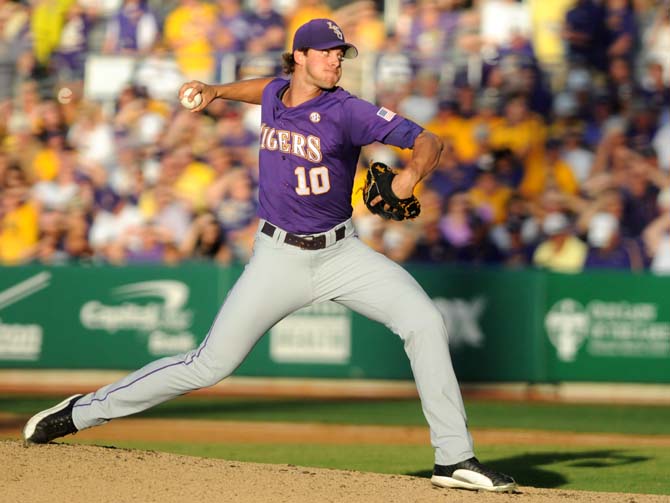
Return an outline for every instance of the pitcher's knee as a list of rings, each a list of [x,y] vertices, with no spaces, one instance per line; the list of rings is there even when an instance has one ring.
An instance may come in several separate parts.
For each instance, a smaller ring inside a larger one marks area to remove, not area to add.
[[[198,388],[203,388],[215,385],[222,380],[232,374],[237,365],[225,362],[213,361],[203,354],[192,359],[187,366],[191,372],[194,383]]]
[[[444,318],[441,313],[432,302],[425,302],[420,309],[416,310],[412,316],[407,317],[401,321],[400,332],[401,337],[404,339],[420,334],[424,337],[446,337],[446,330]]]

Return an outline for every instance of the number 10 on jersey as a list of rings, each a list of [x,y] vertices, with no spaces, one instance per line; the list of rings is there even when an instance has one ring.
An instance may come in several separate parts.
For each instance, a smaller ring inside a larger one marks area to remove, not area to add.
[[[305,167],[296,167],[294,171],[297,178],[297,186],[295,190],[298,195],[305,196],[312,194],[318,195],[328,192],[330,189],[329,172],[327,166],[318,166],[310,169],[308,173]]]

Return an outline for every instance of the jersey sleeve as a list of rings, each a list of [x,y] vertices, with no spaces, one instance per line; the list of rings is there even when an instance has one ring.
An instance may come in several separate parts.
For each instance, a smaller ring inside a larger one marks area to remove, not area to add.
[[[408,119],[404,119],[386,135],[382,141],[382,143],[395,146],[404,149],[413,147],[416,139],[424,129],[419,125]]]
[[[381,141],[405,119],[394,112],[384,107],[379,107],[359,98],[352,96],[344,101],[343,105],[345,122],[349,132],[351,144],[358,147]]]

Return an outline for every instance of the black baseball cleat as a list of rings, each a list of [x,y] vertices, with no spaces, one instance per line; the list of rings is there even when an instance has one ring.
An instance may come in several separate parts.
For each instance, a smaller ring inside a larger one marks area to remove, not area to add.
[[[433,475],[431,479],[432,484],[439,487],[456,488],[461,488],[473,490],[480,490],[492,492],[512,492],[516,489],[517,485],[513,478],[505,474],[499,473],[487,468],[478,461],[476,456],[453,465],[435,465]]]
[[[68,398],[51,408],[38,413],[28,420],[23,430],[24,442],[29,443],[44,444],[52,440],[78,431],[73,422],[72,417],[72,413],[73,407],[76,401],[84,395],[78,394]]]

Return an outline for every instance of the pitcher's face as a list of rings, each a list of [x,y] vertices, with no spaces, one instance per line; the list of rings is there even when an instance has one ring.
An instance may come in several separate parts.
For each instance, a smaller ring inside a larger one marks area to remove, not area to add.
[[[344,57],[344,52],[342,48],[335,48],[325,50],[309,49],[304,59],[305,71],[309,82],[323,89],[331,89],[338,83],[342,75],[342,68],[341,64]]]

